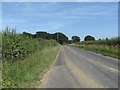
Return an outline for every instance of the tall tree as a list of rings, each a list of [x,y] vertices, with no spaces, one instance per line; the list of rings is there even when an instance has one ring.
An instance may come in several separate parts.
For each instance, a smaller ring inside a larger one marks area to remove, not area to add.
[[[84,38],[84,41],[91,41],[96,39],[92,36],[88,35]]]
[[[62,33],[58,33],[60,32],[56,33],[55,32],[55,37],[56,41],[57,41],[61,44],[68,43],[68,37]]]
[[[26,36],[28,36],[34,38],[38,38],[49,39],[47,40],[53,39],[60,43],[61,44],[68,43],[68,37],[62,33],[58,32],[59,33],[52,34],[45,32],[38,31],[40,32],[35,32],[37,33],[33,35],[26,32],[22,33]]]
[[[76,36],[72,36],[72,41],[75,42],[79,42],[80,41],[80,37]]]
[[[37,38],[50,39],[50,34],[46,32],[36,32],[36,36]]]

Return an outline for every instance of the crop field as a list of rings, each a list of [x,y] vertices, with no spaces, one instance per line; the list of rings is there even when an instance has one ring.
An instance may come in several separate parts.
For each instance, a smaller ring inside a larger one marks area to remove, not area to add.
[[[120,37],[116,38],[108,39],[99,40],[91,41],[85,41],[77,42],[74,44],[79,44],[82,45],[80,44],[89,45],[109,45],[113,46],[120,45]]]
[[[76,42],[78,43],[71,44],[71,46],[73,46],[83,49],[97,53],[107,56],[110,56],[116,58],[120,58],[119,55],[120,57],[119,48],[120,42],[120,38],[112,38],[114,39],[102,40],[88,41]]]

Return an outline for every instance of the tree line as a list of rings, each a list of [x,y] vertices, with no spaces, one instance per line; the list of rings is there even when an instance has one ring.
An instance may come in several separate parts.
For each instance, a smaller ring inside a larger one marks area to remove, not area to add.
[[[80,37],[78,36],[72,36],[70,41],[67,36],[64,34],[59,32],[52,34],[46,32],[38,31],[40,32],[36,32],[36,34],[32,34],[25,32],[24,32],[21,34],[30,38],[41,38],[49,40],[53,39],[60,43],[61,44],[72,43],[76,42],[80,42]],[[84,38],[84,41],[92,41],[96,39],[92,36],[88,35]]]
[[[60,43],[61,44],[67,43],[68,41],[68,37],[62,33],[58,32],[58,33],[51,34],[46,32],[44,32],[38,31],[40,32],[36,32],[36,34],[32,34],[25,32],[24,31],[22,35],[26,36],[30,38],[41,38],[49,40],[53,39]]]

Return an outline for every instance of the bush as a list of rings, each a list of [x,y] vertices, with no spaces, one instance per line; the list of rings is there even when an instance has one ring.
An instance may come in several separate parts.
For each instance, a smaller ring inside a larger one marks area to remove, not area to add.
[[[2,49],[3,61],[7,61],[5,60],[12,62],[16,61],[17,60],[22,60],[27,56],[32,53],[38,50],[40,50],[44,48],[49,46],[49,47],[58,45],[58,43],[54,40],[47,40],[39,38],[32,38],[24,36],[25,35],[15,33],[15,31],[13,30],[10,31],[8,28],[4,31],[3,30],[2,37],[2,42],[3,40],[2,45]]]
[[[77,44],[91,45],[114,45],[112,46],[120,45],[120,37],[116,38],[114,38],[105,40],[101,40],[89,41],[84,41],[76,43]]]

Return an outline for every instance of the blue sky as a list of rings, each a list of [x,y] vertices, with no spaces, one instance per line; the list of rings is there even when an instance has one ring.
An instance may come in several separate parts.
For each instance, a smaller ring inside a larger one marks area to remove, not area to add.
[[[37,31],[45,31],[50,33],[61,32],[65,34],[69,37],[70,40],[71,36],[75,35],[79,36],[82,41],[86,35],[91,35],[95,37],[97,39],[101,38],[102,39],[106,38],[106,37],[110,38],[117,37],[118,35],[118,3],[116,2],[32,2],[3,2],[2,5],[2,25],[3,29],[7,26],[11,27],[12,28],[17,27],[17,32],[20,33],[24,32],[25,31],[33,34]]]

